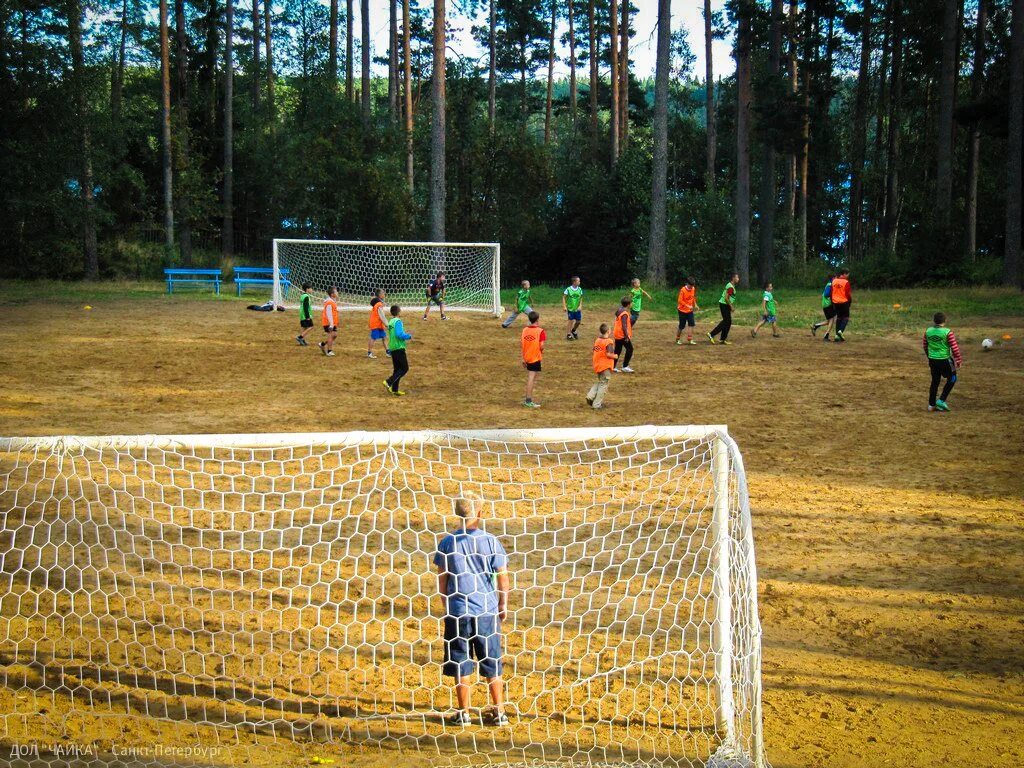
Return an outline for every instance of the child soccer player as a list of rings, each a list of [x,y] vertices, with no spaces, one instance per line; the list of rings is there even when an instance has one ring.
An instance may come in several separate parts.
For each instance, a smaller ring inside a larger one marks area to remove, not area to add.
[[[442,320],[448,319],[444,311],[445,296],[446,290],[446,279],[444,271],[438,271],[434,279],[429,281],[426,289],[427,303],[424,312],[423,319],[427,320],[432,303],[438,305],[440,309],[440,315]]]
[[[313,327],[313,323],[311,309],[311,297],[309,293],[312,285],[307,282],[302,284],[302,294],[300,298],[299,315],[301,332],[296,336],[297,343],[301,346],[308,346],[306,337]]]
[[[762,314],[761,319],[751,331],[751,336],[756,337],[758,331],[766,324],[772,325],[772,333],[773,337],[778,337],[781,335],[778,330],[777,325],[777,305],[773,295],[773,283],[767,282],[764,287],[764,291],[762,301]]]
[[[839,343],[845,342],[844,334],[850,318],[850,308],[852,300],[852,293],[848,269],[842,269],[832,281],[830,297],[835,311],[835,325],[834,342]]]
[[[721,334],[720,343],[727,345],[732,344],[727,339],[732,322],[733,304],[740,278],[738,273],[734,273],[724,288],[719,300],[719,307],[722,319],[707,336],[712,345],[716,344],[715,336]]]
[[[827,326],[823,339],[825,341],[829,341],[829,336],[835,321],[835,310],[831,298],[831,294],[832,282],[835,276],[832,272],[828,276],[826,284],[822,294],[822,308],[825,320],[814,323],[811,328],[812,335],[816,335],[816,332],[820,327]]]
[[[510,327],[519,315],[525,313],[528,317],[533,310],[531,304],[531,288],[529,280],[522,280],[521,287],[517,292],[515,308],[509,317],[502,323],[502,327],[506,328]]]
[[[540,404],[533,401],[533,393],[536,381],[541,371],[541,365],[546,337],[546,332],[538,325],[539,315],[536,311],[531,310],[528,315],[529,324],[523,331],[521,337],[522,363],[527,372],[524,407],[533,408],[539,408]]]
[[[367,358],[374,359],[373,349],[376,341],[381,340],[387,354],[391,355],[387,348],[387,318],[385,312],[383,299],[386,295],[385,289],[377,288],[371,301],[368,320],[369,336]]]
[[[594,343],[592,351],[592,359],[593,369],[598,379],[591,387],[586,397],[587,403],[594,409],[601,409],[617,356],[614,351],[614,344],[610,336],[608,324],[601,323],[599,330],[599,335]]]
[[[641,282],[639,278],[634,278],[631,282],[630,296],[631,300],[630,311],[630,318],[633,325],[637,324],[642,308],[642,301],[645,296],[649,299],[654,299],[651,295],[641,288]]]
[[[324,356],[335,356],[333,345],[337,336],[339,320],[337,301],[338,291],[335,286],[331,286],[328,290],[322,311],[321,318],[324,331],[327,335],[326,341],[318,344]]]
[[[933,316],[934,325],[925,331],[923,339],[923,347],[929,363],[931,375],[928,410],[944,412],[950,410],[946,401],[957,380],[957,372],[962,365],[962,355],[955,337],[951,329],[945,327],[946,316],[940,312]],[[940,397],[937,397],[939,383],[944,377],[946,381]]]
[[[676,345],[682,345],[681,336],[684,329],[686,330],[687,344],[692,345],[696,344],[693,340],[693,330],[695,326],[695,313],[699,308],[696,302],[696,290],[694,277],[687,277],[677,296],[678,324],[676,339]]]
[[[409,371],[406,349],[406,342],[411,339],[412,335],[406,332],[400,317],[401,308],[397,304],[390,307],[391,318],[388,322],[387,346],[393,363],[393,374],[384,381],[385,386],[394,396],[404,396],[406,392],[399,390],[399,384],[401,380]]]
[[[632,333],[632,324],[630,308],[633,299],[629,296],[624,296],[621,300],[615,316],[613,337],[615,341],[614,351],[618,360],[622,362],[621,367],[617,364],[613,371],[619,373],[635,373],[630,366],[631,359],[633,354]],[[621,358],[622,351],[625,350],[625,358]]]
[[[567,327],[566,340],[578,340],[578,329],[581,323],[582,313],[583,290],[580,285],[581,281],[577,275],[571,278],[570,284],[563,292],[562,300],[563,308],[567,316]]]

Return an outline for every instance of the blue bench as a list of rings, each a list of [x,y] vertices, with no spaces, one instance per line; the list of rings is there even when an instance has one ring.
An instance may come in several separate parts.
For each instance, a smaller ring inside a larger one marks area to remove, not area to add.
[[[168,294],[172,294],[174,285],[180,283],[193,283],[212,284],[218,296],[220,293],[221,273],[220,269],[169,268],[164,268]]]
[[[244,285],[272,285],[274,271],[273,267],[234,267],[233,272],[233,279],[236,286],[237,295],[240,296]],[[287,290],[290,286],[290,282],[287,278],[290,268],[280,268],[282,290]]]

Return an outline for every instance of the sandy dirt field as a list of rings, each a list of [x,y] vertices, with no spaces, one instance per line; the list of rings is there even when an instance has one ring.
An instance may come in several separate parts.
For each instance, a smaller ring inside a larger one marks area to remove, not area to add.
[[[996,320],[956,328],[968,359],[946,415],[925,412],[927,372],[917,335],[858,337],[855,314],[848,345],[830,345],[790,329],[780,339],[752,338],[738,327],[731,347],[675,347],[673,324],[642,320],[637,330],[636,375],[614,377],[604,412],[588,410],[582,398],[590,382],[589,349],[596,312],[587,313],[582,343],[563,341],[559,314],[552,309],[537,412],[520,407],[523,373],[517,362],[518,330],[503,331],[490,318],[458,316],[448,323],[407,319],[413,334],[406,398],[390,398],[381,385],[389,362],[365,359],[365,314],[348,312],[336,359],[294,345],[295,314],[251,314],[233,302],[202,302],[181,298],[97,304],[93,310],[35,304],[0,307],[0,435],[254,432],[727,423],[743,454],[748,471],[760,581],[766,746],[773,767],[1021,765],[1024,759],[1024,344],[1011,341],[984,355],[978,342],[985,336],[1024,336],[1024,320]],[[320,754],[352,768],[424,766],[422,756],[317,746],[303,752],[264,733],[245,737],[262,748],[197,756],[207,763],[233,763],[252,756],[267,764],[288,764]],[[114,740],[133,725],[64,714],[52,701],[20,700],[14,690],[38,671],[8,668],[0,710],[25,712],[25,727],[51,719],[64,729],[47,737]],[[188,701],[149,727],[148,738],[160,743],[214,743],[207,726],[190,723]],[[0,744],[17,743],[25,734],[0,734]]]

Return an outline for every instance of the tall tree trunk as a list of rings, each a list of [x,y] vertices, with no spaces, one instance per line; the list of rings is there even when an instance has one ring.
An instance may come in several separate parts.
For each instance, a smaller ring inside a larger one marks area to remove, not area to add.
[[[397,121],[399,113],[398,94],[398,49],[397,14],[397,0],[389,0],[389,41],[388,96],[390,117],[392,121]]]
[[[797,264],[803,267],[807,262],[809,204],[810,127],[811,97],[811,63],[813,51],[812,33],[813,27],[813,14],[810,6],[805,3],[803,30],[803,52],[801,72],[802,100],[802,114],[800,134],[800,146],[798,156],[798,176],[799,182],[797,204],[797,223],[795,237],[795,259]]]
[[[264,15],[265,53],[267,88],[267,99],[269,116],[272,123],[275,119],[275,89],[273,59],[272,32],[272,0],[264,0]]]
[[[881,59],[878,70],[878,95],[876,104],[875,127],[872,151],[872,166],[879,169],[884,168],[883,154],[885,150],[886,121],[889,109],[889,73],[890,63],[893,0],[887,0],[884,18],[884,27]],[[886,181],[885,174],[880,174],[878,187],[874,190],[875,198],[872,204],[871,218],[873,235],[881,234],[886,207]]]
[[[647,280],[656,286],[664,286],[666,277],[667,180],[668,160],[668,95],[671,39],[671,0],[658,0],[658,16],[654,112],[653,121],[654,143],[652,173],[652,193]]]
[[[406,172],[408,189],[411,196],[414,191],[414,146],[413,142],[414,120],[412,92],[411,47],[411,29],[410,0],[403,0],[403,25],[404,107],[406,142]]]
[[[717,144],[715,113],[715,86],[713,68],[713,34],[711,0],[704,0],[704,33],[705,55],[705,92],[706,128],[706,185],[708,190],[712,190],[715,186],[716,166],[716,142]]]
[[[161,76],[161,135],[162,157],[163,202],[165,247],[169,256],[172,252],[174,247],[173,179],[171,124],[171,110],[168,7],[167,0],[159,0],[160,68]]]
[[[178,104],[177,113],[179,125],[178,156],[179,181],[183,172],[187,172],[190,167],[189,87],[189,65],[188,42],[185,9],[185,0],[175,0],[176,48],[178,91],[177,96]],[[192,256],[190,199],[186,185],[180,183],[178,191],[178,226],[179,246],[183,264],[191,265]]]
[[[595,5],[595,0],[588,0],[588,29],[589,61],[589,93],[591,137],[593,146],[597,148],[599,129],[599,103],[598,99],[600,82],[599,77],[598,46]]]
[[[851,169],[850,206],[848,220],[848,233],[846,253],[848,260],[853,260],[863,255],[863,173],[866,157],[867,127],[867,104],[869,92],[872,11],[871,0],[864,0],[862,15],[860,59],[857,80],[853,120],[853,145]]]
[[[370,19],[369,0],[361,0],[361,112],[364,125],[368,125],[371,117],[371,77],[370,72],[371,50],[372,44],[370,30]]]
[[[204,113],[205,133],[212,154],[216,135],[218,91],[217,72],[220,50],[220,12],[218,0],[209,0],[209,4],[206,19],[205,68],[209,78],[205,85],[204,102]]]
[[[577,83],[577,75],[575,18],[574,6],[577,0],[568,0],[569,50],[570,78],[570,88],[569,101],[570,108],[571,120],[574,128],[576,124],[578,104]]]
[[[968,258],[973,261],[976,255],[977,207],[977,194],[979,170],[981,130],[978,120],[973,119],[970,126],[970,140],[967,171],[965,245],[965,251]],[[975,36],[974,60],[971,81],[971,98],[974,105],[978,105],[983,97],[986,54],[986,33],[988,0],[979,0]]]
[[[336,91],[338,84],[338,60],[339,42],[338,38],[339,28],[339,7],[338,0],[330,0],[329,11],[329,40],[328,63],[328,77],[331,89]]]
[[[770,131],[764,129],[762,145],[762,169],[759,196],[760,219],[759,238],[759,279],[762,284],[772,279],[774,270],[774,225],[777,201],[776,172],[776,156]],[[783,0],[772,0],[769,31],[768,83],[768,91],[772,99],[781,94],[779,80],[781,61],[782,25],[785,22]]]
[[[749,132],[750,110],[752,98],[751,69],[751,41],[750,4],[754,0],[741,0],[738,13],[739,17],[736,39],[737,85],[737,108],[736,129],[737,173],[735,199],[735,242],[734,259],[735,269],[739,273],[742,287],[749,286],[750,192],[750,159]]]
[[[488,126],[490,134],[494,134],[496,119],[496,5],[497,0],[490,0],[489,5],[488,38]]]
[[[354,0],[346,0],[346,79],[345,92],[347,101],[351,102],[355,102],[354,84]]]
[[[445,35],[446,15],[445,0],[434,0],[433,21],[432,123],[431,140],[430,232],[433,242],[441,242],[445,241],[446,195],[446,43]]]
[[[254,114],[258,114],[260,109],[260,97],[261,67],[260,60],[261,36],[260,8],[261,0],[252,0],[252,12],[251,16],[252,30],[252,80],[251,89],[252,109]]]
[[[938,118],[936,137],[936,197],[935,202],[937,219],[943,231],[940,235],[940,244],[947,241],[952,199],[953,114],[956,83],[958,24],[961,0],[944,0],[943,19],[943,36]]]
[[[549,146],[551,135],[552,108],[553,96],[553,77],[555,54],[555,39],[557,4],[556,0],[550,0],[549,54],[548,59],[546,91],[544,135],[544,145]]]
[[[1013,0],[1009,65],[1010,82],[1008,131],[1005,241],[1003,279],[1005,285],[1017,287],[1022,286],[1021,259],[1021,248],[1022,186],[1024,182],[1024,165],[1022,161],[1022,130],[1024,122],[1024,0]]]
[[[111,118],[115,127],[119,125],[121,113],[127,38],[128,26],[128,0],[122,0],[122,5],[119,26],[119,43],[111,79]]]
[[[629,109],[629,54],[630,0],[620,0],[621,17],[620,26],[621,45],[620,62],[620,152],[625,150],[629,136],[629,125],[628,121]]]
[[[610,121],[611,143],[611,162],[612,166],[616,165],[619,155],[619,130],[620,126],[619,117],[620,112],[619,99],[618,29],[618,9],[617,0],[610,0],[610,54],[611,58],[610,67],[611,106]]]
[[[223,213],[222,238],[222,253],[227,260],[233,256],[234,239],[233,216],[233,111],[233,41],[234,33],[233,22],[234,0],[226,0],[224,62],[224,103],[223,112],[224,116],[223,137]]]
[[[792,258],[793,254],[796,202],[797,152],[788,152],[786,156],[785,198],[785,227],[788,240],[787,255]],[[795,99],[799,87],[797,61],[798,57],[797,46],[797,29],[798,21],[796,0],[790,0],[789,4],[787,28],[789,45],[787,67],[789,79],[789,90],[790,98]]]
[[[81,146],[82,177],[80,181],[80,192],[83,203],[83,250],[86,278],[93,280],[98,279],[98,250],[95,217],[95,209],[93,173],[91,151],[91,133],[86,94],[84,63],[82,44],[81,19],[82,12],[80,0],[67,0],[68,33],[72,64],[72,75]],[[163,8],[164,18],[164,30],[166,35],[166,4]]]
[[[890,78],[890,98],[887,137],[886,209],[883,221],[883,233],[887,252],[893,256],[896,250],[900,204],[899,192],[900,141],[901,135],[900,124],[902,117],[902,79],[903,35],[902,0],[893,0],[892,60]]]

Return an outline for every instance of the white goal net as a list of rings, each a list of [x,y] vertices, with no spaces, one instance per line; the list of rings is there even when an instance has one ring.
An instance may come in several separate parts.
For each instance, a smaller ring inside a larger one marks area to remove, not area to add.
[[[445,309],[481,311],[500,314],[500,245],[492,243],[483,244],[301,240],[276,238],[273,242],[274,299],[278,304],[297,305],[302,283],[309,282],[319,302],[331,285],[339,290],[339,308],[366,308],[375,288],[387,290],[388,301],[421,310],[425,304],[427,283],[441,270],[446,275]]]
[[[92,744],[98,752],[124,755],[131,744],[163,745],[164,752],[135,754],[136,758],[189,754],[204,764],[260,763],[284,748],[314,755],[335,747],[379,750],[383,766],[391,753],[412,752],[421,766],[531,763],[650,766],[763,766],[760,641],[753,539],[742,460],[733,441],[721,427],[633,427],[621,428],[368,433],[0,439],[0,738],[11,745]],[[500,628],[507,725],[485,725],[486,686],[474,673],[469,725],[452,725],[445,719],[456,706],[451,678],[443,676],[442,603],[433,559],[444,534],[459,529],[452,502],[470,492],[482,499],[482,526],[507,552],[510,587],[507,617]]]

